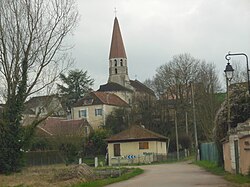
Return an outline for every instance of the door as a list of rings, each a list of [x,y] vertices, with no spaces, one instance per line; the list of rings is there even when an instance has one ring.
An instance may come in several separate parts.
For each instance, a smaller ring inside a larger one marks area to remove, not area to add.
[[[120,144],[114,144],[114,156],[121,156],[120,151]]]
[[[236,167],[235,168],[236,174],[239,174],[239,153],[238,144],[238,140],[235,140],[234,143],[235,157],[235,165]]]

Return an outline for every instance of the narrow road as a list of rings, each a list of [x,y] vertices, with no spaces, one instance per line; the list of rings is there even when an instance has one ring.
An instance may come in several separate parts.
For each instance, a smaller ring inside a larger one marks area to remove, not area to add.
[[[165,164],[157,165],[153,165],[141,166],[140,168],[144,169],[144,173],[138,176],[123,182],[116,183],[106,186],[109,187],[228,187],[231,185],[221,177],[217,176],[205,171],[199,167],[195,165],[184,162],[179,163]]]

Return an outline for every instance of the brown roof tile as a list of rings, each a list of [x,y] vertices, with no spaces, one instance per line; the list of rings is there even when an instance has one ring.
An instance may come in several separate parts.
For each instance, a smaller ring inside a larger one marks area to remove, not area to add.
[[[76,107],[83,106],[94,105],[98,105],[103,104],[116,106],[127,107],[129,106],[126,102],[116,95],[111,93],[102,92],[98,92],[92,92],[85,96],[77,102],[74,106]]]
[[[39,129],[46,133],[44,134],[51,135],[56,135],[60,136],[71,135],[83,135],[84,133],[84,126],[89,126],[88,122],[87,121],[83,119],[77,120],[66,120],[58,118],[47,118],[45,121],[40,124],[39,123],[38,129]]]
[[[168,138],[164,136],[149,130],[142,127],[140,126],[134,125],[129,128],[119,133],[112,136],[108,139],[107,138],[107,142],[123,142],[130,141],[147,140],[162,140],[164,141],[168,139]]]
[[[126,55],[125,49],[124,46],[120,29],[117,17],[115,17],[114,22],[112,38],[111,43],[109,59],[116,58],[127,58]]]

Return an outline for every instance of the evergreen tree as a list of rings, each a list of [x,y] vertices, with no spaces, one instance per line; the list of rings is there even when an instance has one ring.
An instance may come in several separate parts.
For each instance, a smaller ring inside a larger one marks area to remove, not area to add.
[[[83,72],[82,70],[76,70],[70,70],[68,74],[69,75],[66,75],[62,73],[60,74],[60,78],[63,84],[62,85],[58,84],[59,92],[63,95],[65,96],[66,104],[68,108],[71,108],[73,104],[77,102],[83,95],[91,90],[91,86],[93,86],[94,80],[90,78],[87,74],[87,71]]]

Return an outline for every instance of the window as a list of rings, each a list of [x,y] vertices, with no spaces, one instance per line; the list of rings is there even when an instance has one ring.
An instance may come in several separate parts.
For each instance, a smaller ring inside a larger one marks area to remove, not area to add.
[[[95,109],[95,116],[102,116],[102,109]]]
[[[115,74],[117,74],[117,69],[115,67]]]
[[[83,102],[84,105],[91,105],[93,103],[93,99],[91,98],[87,99],[86,98]]]
[[[123,60],[121,58],[120,63],[120,65],[123,66]]]
[[[148,142],[139,142],[139,149],[149,149],[149,145]]]
[[[79,110],[79,118],[87,118],[87,110],[85,109],[81,110]]]
[[[114,144],[114,156],[121,156],[120,151],[120,144]]]
[[[117,65],[117,60],[114,60],[115,64],[116,67]]]

